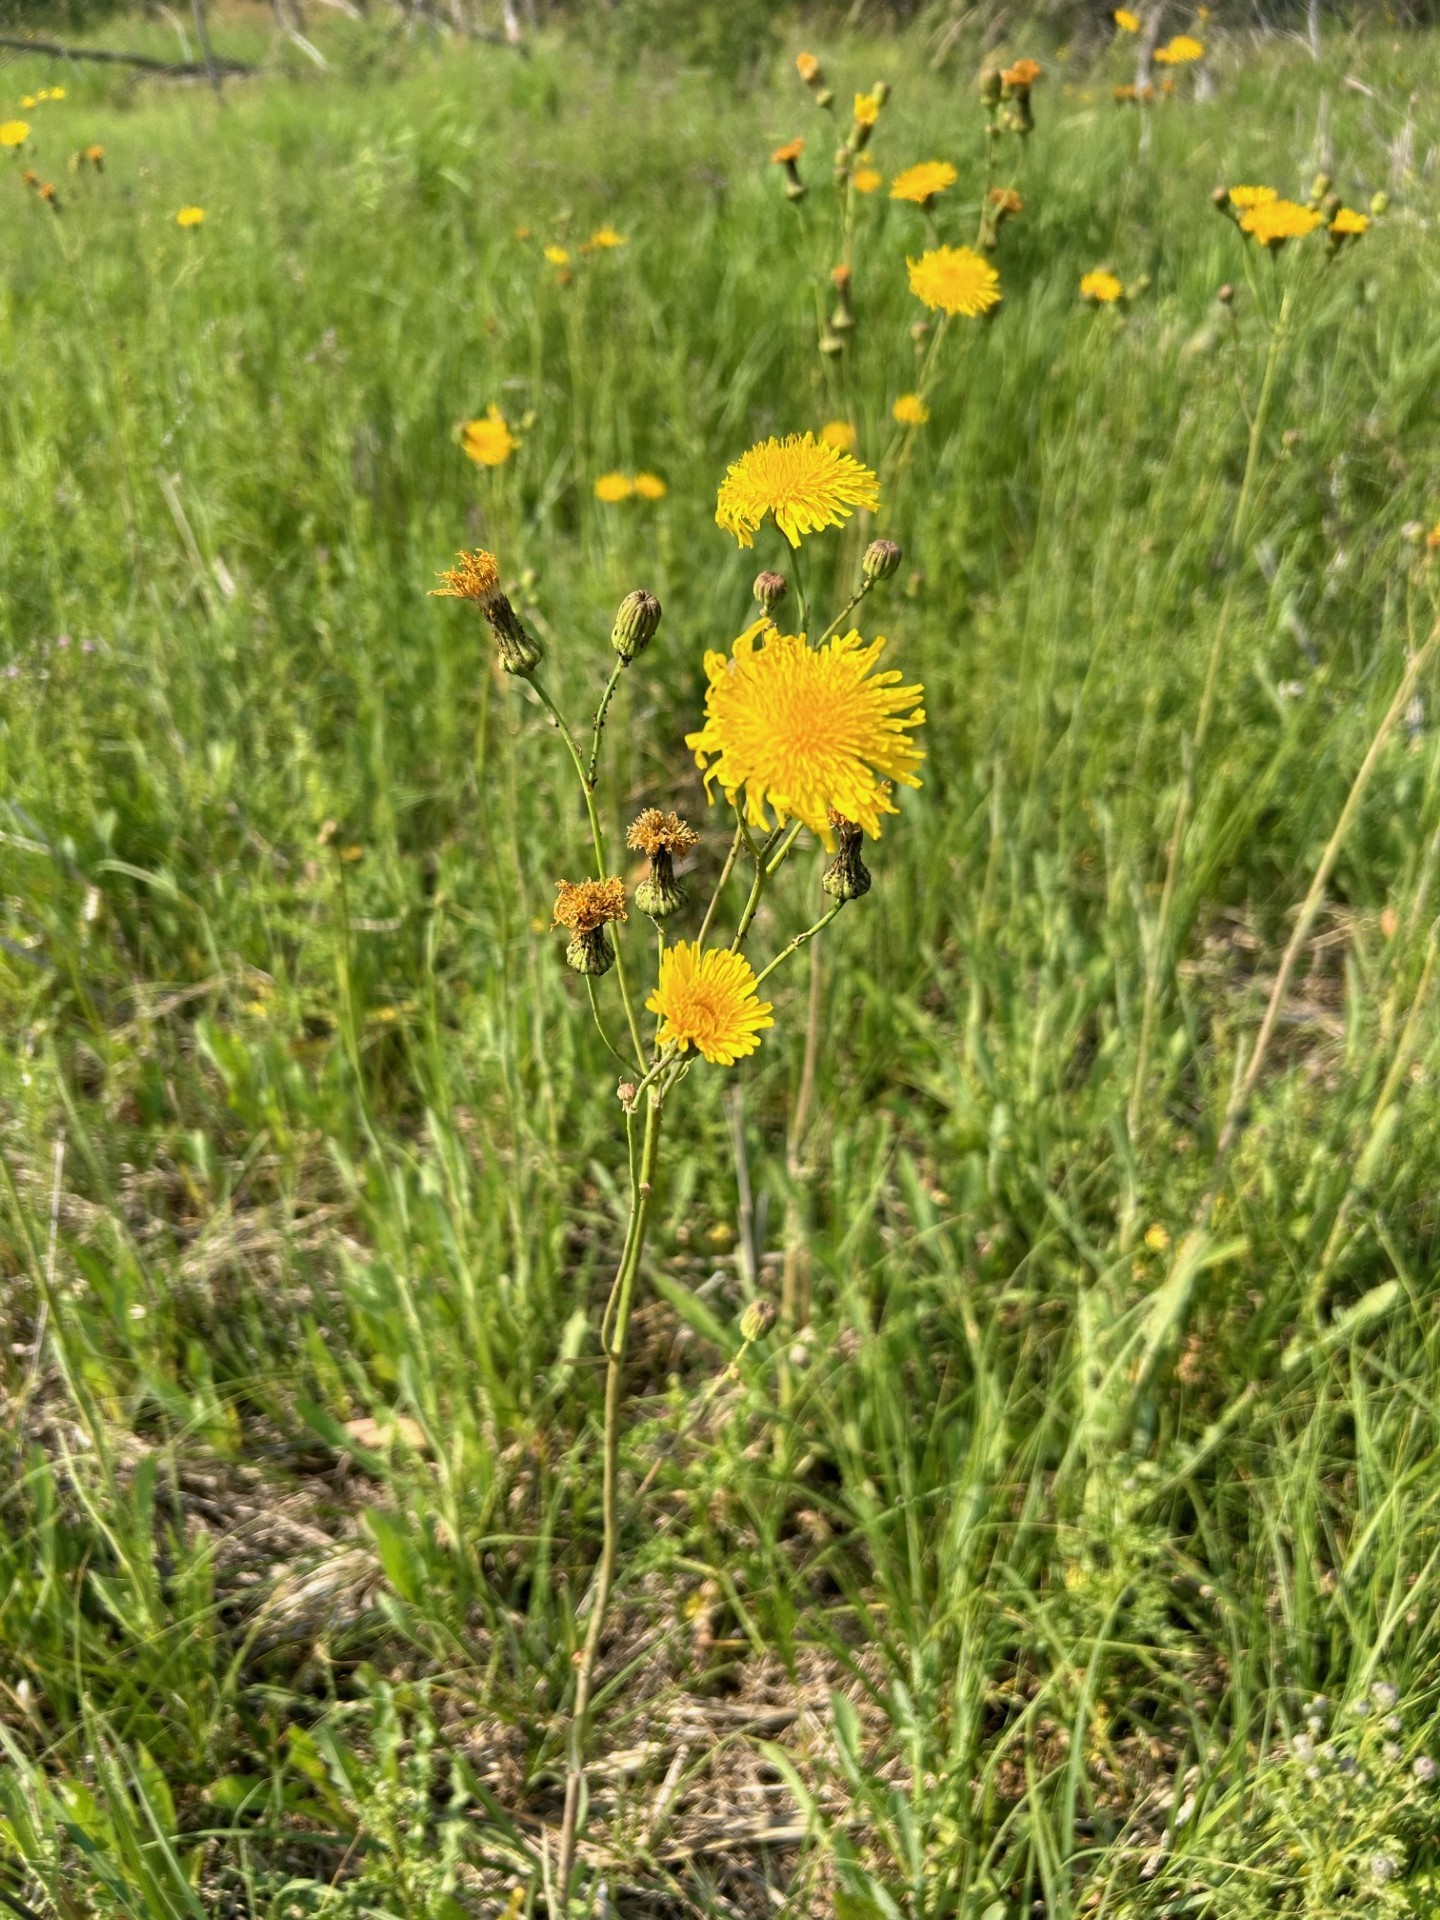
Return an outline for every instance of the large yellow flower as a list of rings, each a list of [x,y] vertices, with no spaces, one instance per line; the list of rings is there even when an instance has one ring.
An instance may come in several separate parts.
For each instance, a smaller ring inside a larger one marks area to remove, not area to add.
[[[943,246],[925,253],[917,260],[907,260],[910,289],[927,307],[973,318],[983,314],[998,304],[1002,297],[998,274],[988,260],[971,248]]]
[[[753,546],[753,535],[768,514],[794,549],[806,534],[843,523],[857,507],[874,509],[879,503],[879,483],[876,474],[849,455],[808,432],[779,439],[771,438],[751,448],[729,467],[718,492],[716,522],[744,547]]]
[[[30,130],[29,124],[22,120],[13,120],[0,123],[0,147],[13,148],[23,146],[29,136]]]
[[[916,164],[897,174],[891,182],[890,199],[908,201],[926,207],[937,195],[956,183],[958,175],[954,166],[946,162],[931,161]]]
[[[1323,223],[1323,216],[1319,211],[1285,199],[1277,199],[1251,208],[1242,214],[1239,224],[1242,230],[1252,235],[1260,245],[1266,247],[1281,245],[1287,240],[1308,235]]]
[[[465,454],[478,464],[493,468],[506,462],[519,445],[499,408],[493,404],[488,407],[485,417],[464,423],[462,443]]]
[[[658,984],[645,1006],[662,1018],[657,1037],[662,1045],[676,1045],[682,1052],[694,1045],[708,1062],[727,1066],[758,1049],[760,1032],[773,1026],[772,1004],[759,1001],[755,971],[743,955],[723,949],[701,950],[698,942],[680,942],[666,948],[661,958]]]
[[[1279,196],[1274,188],[1263,185],[1238,185],[1228,189],[1228,199],[1232,206],[1243,211],[1259,206],[1276,202]]]
[[[1120,301],[1124,291],[1122,282],[1112,271],[1103,268],[1090,271],[1081,277],[1079,290],[1081,299],[1099,304],[1106,304]]]
[[[919,786],[915,770],[925,756],[908,735],[924,721],[922,685],[902,685],[898,671],[872,672],[887,643],[882,637],[868,644],[853,630],[812,650],[803,636],[781,634],[763,618],[735,640],[732,656],[706,652],[707,689],[705,726],[686,737],[709,788],[715,782],[733,803],[744,788],[746,822],[763,829],[770,827],[769,807],[781,818],[799,819],[833,848],[832,809],[878,838],[882,813],[895,813],[890,784]]]
[[[1156,63],[1166,65],[1192,63],[1203,58],[1205,51],[1204,45],[1192,36],[1182,34],[1172,38],[1166,46],[1156,49],[1152,57]]]

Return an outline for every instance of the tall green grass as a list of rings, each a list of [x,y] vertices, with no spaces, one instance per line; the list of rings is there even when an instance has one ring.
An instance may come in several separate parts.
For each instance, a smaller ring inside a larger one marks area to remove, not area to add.
[[[849,412],[873,455],[914,369],[903,261],[924,227],[879,195],[862,208],[854,366],[837,389],[815,355],[813,277],[830,265],[822,194],[789,208],[764,156],[799,131],[822,178],[827,145],[790,74],[749,98],[663,65],[615,78],[568,54],[388,42],[336,26],[332,72],[160,95],[85,69],[4,68],[7,96],[63,82],[69,97],[29,115],[58,218],[0,168],[0,795],[5,1461],[0,1560],[0,1889],[48,1914],[435,1914],[535,1910],[599,1508],[595,1315],[620,1232],[612,1068],[545,931],[555,880],[583,866],[581,824],[534,705],[494,676],[470,611],[425,596],[458,545],[491,544],[527,587],[565,705],[594,698],[615,602],[636,584],[660,595],[666,623],[627,681],[603,806],[614,823],[652,801],[707,817],[682,740],[702,702],[701,654],[738,630],[753,565],[712,524],[718,478],[751,441]],[[805,1001],[791,982],[755,1063],[692,1078],[688,1134],[662,1197],[624,1457],[637,1503],[600,1712],[609,1752],[650,1751],[598,1770],[590,1826],[612,1904],[911,1916],[1430,1913],[1433,1805],[1409,1769],[1432,1737],[1437,1676],[1436,1025],[1430,1002],[1440,763],[1429,685],[1390,744],[1345,848],[1183,1317],[1166,1285],[1294,911],[1435,595],[1406,523],[1436,520],[1434,190],[1407,114],[1436,49],[1411,38],[1225,50],[1215,100],[1157,109],[1147,146],[1098,73],[1049,66],[1000,259],[1006,300],[993,326],[952,328],[930,423],[882,518],[908,557],[876,619],[927,688],[926,781],[874,851],[875,892],[835,929],[807,1165],[813,1322],[790,1348],[737,1352],[736,1151],[758,1196],[761,1288],[775,1289]],[[1302,308],[1284,357],[1246,552],[1226,550],[1246,441],[1218,285],[1233,280],[1251,379],[1265,342],[1213,184],[1242,177],[1300,191],[1323,162],[1353,205],[1388,187],[1393,208]],[[838,75],[892,78],[879,162],[953,156],[972,205],[983,166],[969,46],[935,68],[921,39],[819,49]],[[1139,1129],[1126,1128],[1148,945],[1214,621],[1235,595]],[[489,476],[463,459],[455,425],[493,401],[526,424],[517,458]],[[1078,304],[1079,274],[1103,261],[1148,284],[1123,326]],[[606,221],[630,237],[561,286],[538,252]],[[592,482],[612,466],[665,475],[664,502],[607,509]],[[682,1745],[683,1709],[804,1709]],[[1314,1759],[1291,1747],[1315,1694],[1330,1699]],[[71,175],[66,154],[96,140],[106,172]],[[758,1807],[792,1838],[746,1838]]]

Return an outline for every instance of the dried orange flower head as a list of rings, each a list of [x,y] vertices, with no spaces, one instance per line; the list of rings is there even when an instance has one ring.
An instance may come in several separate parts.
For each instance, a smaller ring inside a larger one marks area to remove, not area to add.
[[[1023,211],[1024,201],[1018,192],[1010,188],[993,187],[989,190],[988,199],[998,214],[1004,217],[1017,215]]]
[[[656,808],[646,808],[628,828],[626,844],[629,848],[652,857],[661,852],[681,856],[696,847],[699,837],[697,831],[672,811],[666,812]]]
[[[771,163],[788,166],[793,166],[803,152],[805,143],[803,138],[795,138],[774,150],[771,155]]]
[[[432,597],[453,597],[477,602],[484,607],[491,605],[498,595],[500,574],[498,558],[485,550],[459,552],[456,567],[438,574],[444,584],[440,588],[431,590]]]
[[[807,52],[802,52],[796,56],[796,68],[800,78],[807,85],[814,85],[820,83],[823,77],[821,63],[814,55]]]
[[[1028,57],[1016,61],[1009,67],[1002,70],[1001,78],[1004,85],[1013,91],[1029,89],[1040,76],[1042,71],[1040,63]]]
[[[578,934],[592,933],[610,922],[628,919],[624,883],[619,877],[597,880],[586,879],[579,883],[558,882],[553,925],[565,927]]]

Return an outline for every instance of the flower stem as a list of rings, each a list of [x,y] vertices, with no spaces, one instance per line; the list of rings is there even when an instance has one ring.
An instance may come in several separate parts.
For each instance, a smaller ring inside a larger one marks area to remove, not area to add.
[[[609,708],[626,663],[623,659],[617,659],[603,693],[593,722],[592,747],[587,776],[587,785],[592,791],[596,784],[601,740]]]
[[[795,937],[756,977],[757,987],[786,960],[808,943],[836,918],[845,903],[838,900],[821,918]]]
[[[702,949],[711,927],[722,895],[731,875],[742,844],[742,833],[737,827],[699,931],[697,943]]]

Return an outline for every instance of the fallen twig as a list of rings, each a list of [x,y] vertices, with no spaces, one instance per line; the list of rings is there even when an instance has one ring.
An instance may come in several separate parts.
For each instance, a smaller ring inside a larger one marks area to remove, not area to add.
[[[0,46],[53,58],[125,65],[167,77],[184,78],[209,78],[212,70],[202,61],[167,62],[151,56],[114,50],[68,46],[55,42],[0,34]],[[254,65],[216,56],[214,63],[215,73],[234,76],[250,76],[259,71]]]

